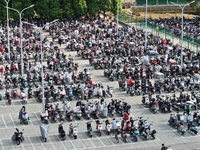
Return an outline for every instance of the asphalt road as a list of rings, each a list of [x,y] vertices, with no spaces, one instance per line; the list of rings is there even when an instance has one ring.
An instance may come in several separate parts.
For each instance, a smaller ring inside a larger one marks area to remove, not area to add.
[[[86,149],[96,150],[101,149],[108,150],[112,149],[119,150],[125,149],[124,150],[132,149],[141,150],[159,150],[163,142],[166,145],[171,145],[172,150],[195,150],[200,148],[200,134],[194,135],[188,131],[183,137],[174,129],[169,126],[167,121],[168,121],[170,114],[168,113],[164,114],[159,112],[157,114],[153,114],[146,108],[141,104],[141,96],[135,96],[131,97],[128,95],[118,87],[118,82],[116,81],[111,82],[103,76],[103,70],[94,70],[93,67],[88,64],[88,60],[84,60],[78,57],[75,57],[75,62],[78,62],[81,71],[86,67],[92,75],[92,77],[95,83],[103,83],[104,87],[109,85],[114,87],[113,99],[123,99],[131,105],[131,117],[136,118],[142,116],[145,118],[149,117],[148,122],[153,124],[152,129],[157,129],[157,136],[155,140],[149,139],[148,141],[144,141],[140,136],[138,142],[134,142],[130,137],[128,143],[124,142],[120,136],[120,143],[116,142],[113,134],[107,136],[105,132],[103,132],[101,137],[97,134],[95,126],[95,121],[96,120],[92,119],[92,127],[95,135],[91,138],[87,135],[86,128],[86,124],[87,120],[82,117],[80,121],[75,118],[72,122],[74,126],[79,122],[78,129],[78,137],[76,140],[69,136],[68,135],[66,141],[61,141],[58,135],[58,126],[59,122],[55,123],[50,122],[49,136],[45,144],[42,140],[41,135],[39,127],[40,123],[40,113],[42,109],[42,105],[34,98],[28,100],[28,104],[26,104],[26,108],[29,114],[31,120],[28,125],[22,125],[19,123],[18,116],[19,111],[23,104],[22,104],[20,98],[12,99],[12,105],[8,105],[7,101],[4,99],[0,101],[0,149],[5,150],[49,150],[60,150],[67,149],[71,150]],[[16,127],[20,129],[24,129],[24,135],[25,141],[18,145],[10,140],[14,132]],[[67,134],[69,130],[69,122],[65,120],[63,126]],[[76,52],[66,51],[67,56],[73,53],[75,56]],[[114,116],[117,120],[121,120],[121,117],[116,114]],[[76,101],[72,101],[70,105],[75,106]],[[109,97],[105,99],[108,103],[111,99]],[[110,121],[114,118],[110,116],[108,118]],[[63,44],[61,48],[66,47]],[[103,124],[103,128],[105,128],[105,124]],[[97,98],[92,100],[98,100]],[[61,102],[59,102],[61,107]]]

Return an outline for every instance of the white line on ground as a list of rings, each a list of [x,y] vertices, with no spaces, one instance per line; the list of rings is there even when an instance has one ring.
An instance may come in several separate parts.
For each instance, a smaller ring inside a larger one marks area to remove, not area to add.
[[[10,113],[9,116],[12,122],[14,127],[16,127],[15,123]]]
[[[47,150],[46,149],[43,143],[41,143],[43,150]],[[40,138],[43,138],[40,136],[36,137],[40,140],[38,141],[44,140]]]
[[[30,137],[28,137],[29,140],[33,149],[34,150],[35,150],[35,148]]]
[[[0,146],[2,149],[3,150],[4,150],[4,147],[2,142],[0,138],[0,145],[2,146]]]
[[[4,119],[3,115],[1,115],[2,120],[6,128],[8,128]]]

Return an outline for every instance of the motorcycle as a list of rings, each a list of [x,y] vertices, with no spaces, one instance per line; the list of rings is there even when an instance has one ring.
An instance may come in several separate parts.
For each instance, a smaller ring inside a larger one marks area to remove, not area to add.
[[[198,130],[196,126],[192,124],[191,120],[189,123],[188,121],[188,131],[190,131],[194,133],[195,134],[199,133],[198,132]]]
[[[12,140],[17,143],[18,146],[21,142],[25,141],[24,140],[23,133],[24,130],[23,130],[20,132],[16,127],[16,131],[12,137]]]
[[[10,94],[7,90],[5,95],[8,102],[8,104],[12,105],[10,104],[12,104],[11,97],[11,95]]]
[[[133,141],[137,142],[138,138],[138,136],[139,132],[137,127],[135,127],[131,129],[130,133],[131,137],[132,135]]]
[[[193,122],[196,122],[199,127],[200,124],[200,114],[197,113],[199,112],[194,112],[193,117]]]
[[[142,100],[142,103],[146,106],[148,106],[150,101],[149,100],[148,96],[143,96],[141,102]]]
[[[105,123],[105,131],[106,131],[109,136],[110,134],[110,130],[111,132],[112,124],[108,121],[110,120],[106,120]]]
[[[99,134],[100,137],[101,135],[101,133],[103,128],[102,124],[98,119],[96,122],[96,127],[97,131]]]
[[[121,136],[125,142],[128,142],[128,135],[127,132],[126,134],[124,130],[121,134]]]
[[[170,118],[168,121],[170,125],[176,128],[176,124],[178,121],[178,119],[176,115],[172,114],[171,113]]]
[[[58,129],[59,135],[61,139],[61,140],[65,140],[66,138],[66,134],[64,128],[63,130],[63,126],[62,123],[58,125]]]
[[[185,129],[183,127],[183,122],[182,121],[178,121],[176,124],[177,130],[177,132],[182,134],[183,136],[185,133]]]
[[[91,121],[90,121],[86,123],[87,125],[87,131],[89,136],[92,137],[93,135],[92,126],[91,125]]]
[[[80,120],[82,115],[81,108],[82,107],[78,106],[74,108],[74,110],[76,117]]]
[[[73,136],[75,140],[76,138],[77,140],[78,133],[77,129],[78,125],[80,124],[77,124],[77,126],[73,126],[72,123],[69,125],[69,136]]]
[[[150,125],[145,125],[143,131],[141,135],[143,136],[143,139],[148,140],[148,137],[151,136],[154,140],[156,137],[156,130],[152,130],[151,132],[150,126],[153,124],[148,124]]]
[[[113,92],[113,87],[110,87],[108,84],[107,87],[107,92],[112,98]]]
[[[29,87],[28,92],[28,97],[29,99],[32,98],[32,89],[33,88]]]
[[[49,118],[48,110],[44,111],[46,112],[41,112],[40,118],[41,116],[41,121],[42,121],[46,124],[48,124],[49,120],[48,122]]]

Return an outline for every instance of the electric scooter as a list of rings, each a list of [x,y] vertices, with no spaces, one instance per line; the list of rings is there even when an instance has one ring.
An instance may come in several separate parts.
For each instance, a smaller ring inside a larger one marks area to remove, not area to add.
[[[91,121],[89,121],[85,124],[87,124],[87,131],[89,136],[92,137],[93,135],[92,126],[91,125]]]
[[[76,138],[77,140],[78,130],[77,132],[78,123],[77,126],[73,126],[72,123],[69,125],[69,136],[73,136],[75,140]]]
[[[17,143],[18,146],[23,140],[24,142],[23,131],[25,130],[23,130],[20,132],[16,127],[16,131],[12,137],[12,140]]]
[[[112,126],[109,121],[110,120],[106,120],[105,123],[105,129],[108,135],[110,135],[110,133]]]
[[[61,139],[61,140],[65,140],[66,138],[66,134],[63,128],[62,123],[58,125],[58,129],[59,135]]]
[[[100,137],[101,135],[101,133],[103,128],[102,123],[104,122],[101,123],[98,119],[96,122],[96,127],[97,131],[99,134]]]

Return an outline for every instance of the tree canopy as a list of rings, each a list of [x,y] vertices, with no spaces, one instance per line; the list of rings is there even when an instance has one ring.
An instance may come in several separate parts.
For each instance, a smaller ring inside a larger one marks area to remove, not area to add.
[[[30,5],[34,4],[35,6],[26,10],[22,13],[22,18],[30,19],[34,17],[34,14],[37,14],[37,17],[43,18],[54,19],[79,17],[88,14],[93,15],[97,15],[99,11],[103,11],[105,13],[106,11],[110,11],[114,13],[116,16],[117,10],[118,7],[120,11],[121,10],[121,6],[122,0],[19,0],[10,0],[8,4],[9,7],[17,10],[20,12],[25,8],[30,6]],[[6,20],[6,4],[5,0],[0,0],[0,20]],[[19,15],[16,11],[10,10],[9,11],[9,18],[17,19],[18,20],[19,19]]]

